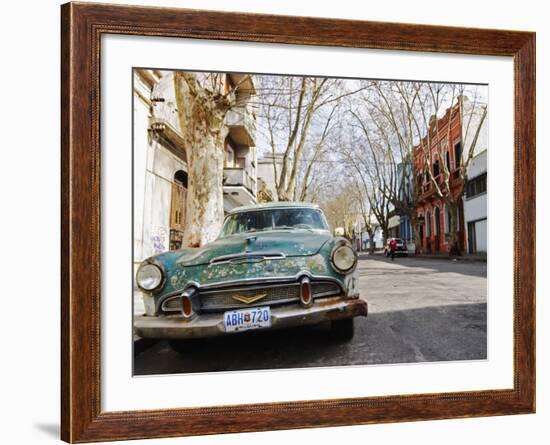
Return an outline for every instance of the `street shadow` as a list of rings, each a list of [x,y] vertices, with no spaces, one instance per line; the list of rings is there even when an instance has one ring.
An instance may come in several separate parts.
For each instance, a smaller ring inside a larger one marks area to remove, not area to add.
[[[187,342],[185,351],[181,353],[173,351],[167,341],[160,341],[134,358],[134,376],[183,373],[214,372],[356,365],[410,363],[437,361],[482,360],[487,358],[487,321],[486,304],[462,304],[419,308],[372,314],[355,319],[355,337],[350,341],[340,341],[330,337],[329,324],[283,330],[253,331],[216,338]]]
[[[443,256],[436,258],[417,257],[413,255],[403,256],[396,256],[394,261],[381,254],[366,255],[362,254],[359,259],[388,263],[413,269],[426,269],[423,273],[427,274],[432,273],[454,273],[464,275],[480,277],[487,277],[487,263],[482,261],[476,261],[461,259],[451,258]],[[418,270],[409,272],[418,275]]]

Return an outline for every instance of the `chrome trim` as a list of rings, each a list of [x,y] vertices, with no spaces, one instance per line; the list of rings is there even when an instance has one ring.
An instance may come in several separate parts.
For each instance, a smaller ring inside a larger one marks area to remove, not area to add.
[[[209,261],[209,265],[216,265],[228,263],[237,263],[241,260],[258,259],[256,260],[263,261],[269,259],[282,259],[287,258],[285,254],[281,252],[265,252],[252,251],[248,252],[240,252],[238,253],[220,256],[213,258]]]
[[[138,288],[143,292],[151,294],[163,288],[166,282],[166,273],[162,263],[152,258],[148,258],[139,265],[135,275],[134,280]],[[139,273],[141,268],[146,265],[151,265],[155,266],[160,270],[161,274],[161,280],[159,284],[155,288],[151,289],[146,289],[141,287],[137,279]]]
[[[192,298],[197,294],[197,292],[195,288],[189,288],[189,290],[184,291],[181,295],[182,300],[181,309],[181,313],[182,317],[186,320],[188,320],[192,318],[196,315],[197,311],[196,309],[197,307],[197,303],[196,298]],[[191,312],[189,315],[185,314],[184,310],[183,309],[183,298],[188,298],[190,302],[191,306]]]
[[[314,275],[307,271],[303,270],[292,276],[288,276],[273,278],[250,278],[231,281],[223,281],[202,286],[198,283],[194,281],[189,281],[184,288],[161,297],[157,303],[156,307],[158,312],[163,302],[168,299],[181,295],[182,292],[190,288],[196,288],[197,292],[203,295],[210,292],[229,291],[238,291],[252,289],[256,287],[262,287],[271,286],[269,287],[284,286],[299,285],[301,277],[307,276],[313,283],[326,281],[334,283],[338,286],[341,294],[346,294],[345,284],[334,277]],[[320,298],[332,295],[332,294],[324,293],[315,296],[315,298]],[[242,285],[248,286],[243,290]],[[288,302],[297,300],[289,300]],[[279,301],[282,303],[285,301]]]
[[[317,299],[332,296],[342,293],[341,289],[339,292],[330,291],[317,294],[313,294],[313,290],[312,292],[314,299]]]
[[[267,305],[272,306],[276,306],[289,303],[299,303],[299,287],[300,283],[292,281],[273,285],[258,284],[241,286],[228,288],[218,288],[205,291],[200,291],[198,294],[201,301],[201,312],[216,312],[222,310],[226,310],[239,309],[245,307],[255,307]],[[287,295],[286,298],[274,299],[267,301],[263,299],[247,304],[240,303],[236,301],[223,304],[216,304],[212,305],[213,302],[208,300],[210,296],[215,296],[221,294],[241,293],[261,291],[277,291],[278,288],[284,291],[294,290],[295,295]]]
[[[253,290],[257,288],[265,288],[266,286],[261,283],[244,287],[239,286],[232,288],[214,289],[204,290],[200,291],[201,295],[206,295],[214,293],[217,293],[221,291],[229,292],[236,291],[234,292],[240,291]],[[282,283],[269,286],[271,288],[282,287],[297,286],[301,283],[298,282],[290,282],[286,283]]]
[[[335,270],[339,273],[344,274],[348,274],[354,271],[357,265],[358,261],[358,257],[356,251],[352,247],[347,240],[342,241],[338,241],[334,246],[330,254],[330,262],[334,270]],[[354,263],[350,269],[344,270],[337,267],[334,261],[334,255],[337,249],[342,247],[347,247],[351,250],[353,254],[355,259]]]
[[[176,312],[180,313],[181,311],[181,305],[180,303],[180,308],[175,308],[177,309],[172,308],[168,308],[164,306],[170,301],[180,299],[180,295],[176,295],[162,300],[160,307],[163,312]]]
[[[300,283],[300,303],[302,307],[311,307],[313,304],[314,300],[312,292],[312,288],[310,279],[306,276],[305,276],[301,278]],[[309,301],[305,303],[303,296],[303,288],[305,287],[309,288]]]
[[[332,281],[338,284],[343,289],[344,285],[343,281],[337,279],[329,276],[314,275],[307,270],[302,270],[294,275],[271,278],[247,278],[236,280],[221,281],[214,283],[210,283],[202,286],[195,282],[189,282],[183,289],[191,286],[195,287],[199,290],[207,290],[213,288],[224,287],[226,286],[256,283],[260,284],[269,283],[275,283],[295,281],[299,281],[301,276],[307,276],[312,280],[316,280],[320,281],[323,280]]]

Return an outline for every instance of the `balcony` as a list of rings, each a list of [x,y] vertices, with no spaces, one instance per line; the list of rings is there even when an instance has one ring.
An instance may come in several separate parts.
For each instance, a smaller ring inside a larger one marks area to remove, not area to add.
[[[229,129],[229,133],[232,140],[239,145],[250,146],[254,146],[254,136],[256,128],[254,114],[246,107],[235,107],[228,111],[225,117],[225,123]]]
[[[422,202],[428,200],[434,196],[435,194],[435,190],[431,182],[426,182],[428,183],[424,183],[421,187],[421,192],[419,197],[419,201]]]
[[[223,175],[223,183],[224,205],[227,211],[236,206],[255,204],[256,200],[256,185],[255,181],[244,168],[240,168],[224,168]]]
[[[223,182],[224,186],[239,186],[247,188],[251,192],[249,193],[255,194],[255,182],[244,168],[234,167],[225,167],[223,173]]]
[[[180,128],[178,113],[175,107],[172,103],[167,103],[163,100],[153,101],[152,110],[152,115],[149,119],[149,129],[170,142],[176,147],[184,151],[184,143]]]
[[[229,75],[233,83],[236,87],[236,90],[242,93],[248,97],[256,94],[256,92],[252,76],[248,74],[230,73]]]

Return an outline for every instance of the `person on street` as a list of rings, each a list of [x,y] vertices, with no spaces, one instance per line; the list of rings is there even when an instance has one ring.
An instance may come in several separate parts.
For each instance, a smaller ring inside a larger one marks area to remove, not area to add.
[[[397,240],[394,238],[390,240],[389,246],[391,254],[391,258],[393,262],[394,261],[396,248],[397,246]]]

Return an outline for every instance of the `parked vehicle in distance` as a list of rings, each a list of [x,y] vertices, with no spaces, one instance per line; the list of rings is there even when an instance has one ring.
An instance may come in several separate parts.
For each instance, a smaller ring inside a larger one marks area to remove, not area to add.
[[[408,249],[406,244],[405,241],[399,238],[389,238],[387,241],[386,245],[384,248],[384,253],[386,257],[389,257],[391,254],[390,244],[391,240],[395,239],[396,241],[395,255],[399,255],[408,256]]]
[[[135,333],[144,338],[170,339],[175,350],[185,350],[183,339],[219,336],[255,329],[273,329],[330,322],[332,335],[342,339],[351,339],[354,329],[354,316],[367,316],[367,302],[359,297],[356,272],[357,256],[347,239],[331,235],[324,215],[319,207],[313,204],[284,202],[254,205],[235,209],[226,216],[220,235],[216,240],[199,248],[185,248],[160,254],[147,259],[139,266],[135,281],[142,292],[145,305],[145,314],[134,318]]]

